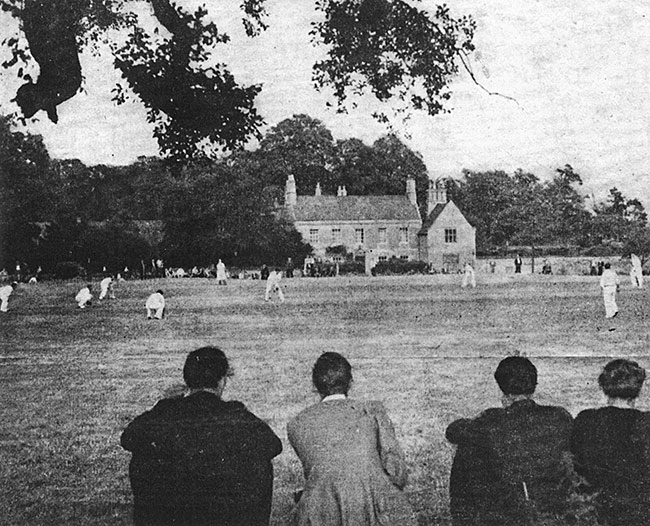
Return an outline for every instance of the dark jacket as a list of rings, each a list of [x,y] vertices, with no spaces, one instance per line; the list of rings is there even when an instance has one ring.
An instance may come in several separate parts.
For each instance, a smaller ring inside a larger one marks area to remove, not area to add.
[[[149,525],[192,525],[257,526],[268,525],[271,506],[273,471],[271,459],[282,451],[281,442],[268,425],[247,410],[241,402],[226,402],[210,392],[198,392],[186,397],[161,400],[152,409],[137,417],[124,431],[121,438],[122,447],[132,452],[129,472],[134,498],[134,522],[136,526]]]
[[[486,410],[474,419],[461,419],[450,424],[446,433],[447,439],[458,446],[452,467],[450,482],[450,503],[454,526],[469,524],[478,525],[525,525],[539,512],[561,515],[566,503],[566,489],[563,485],[566,461],[569,451],[573,417],[561,407],[541,406],[530,400],[522,400],[506,408],[494,408]]]
[[[576,471],[583,476],[589,484],[589,491],[598,493],[596,503],[601,524],[612,526],[640,524],[650,524],[650,514],[648,509],[646,496],[649,490],[648,480],[650,467],[644,454],[648,440],[647,434],[646,413],[630,408],[604,407],[582,411],[576,418],[572,438],[572,450],[575,456]]]

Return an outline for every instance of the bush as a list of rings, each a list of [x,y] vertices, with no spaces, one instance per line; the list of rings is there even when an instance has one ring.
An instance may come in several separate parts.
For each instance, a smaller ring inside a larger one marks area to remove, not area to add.
[[[383,261],[379,261],[372,270],[373,275],[409,274],[423,274],[428,273],[428,266],[427,262],[403,260],[395,258],[391,258],[390,260]]]
[[[365,274],[365,262],[347,261],[339,263],[339,275],[346,274]]]
[[[83,266],[76,262],[72,261],[64,261],[58,263],[55,265],[53,274],[56,279],[69,279],[80,276],[85,276],[86,272]]]

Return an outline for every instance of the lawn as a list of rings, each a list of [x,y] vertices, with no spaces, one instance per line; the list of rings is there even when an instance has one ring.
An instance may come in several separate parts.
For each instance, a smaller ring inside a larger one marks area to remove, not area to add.
[[[130,525],[131,496],[127,473],[129,454],[120,448],[119,437],[124,425],[181,383],[181,368],[187,352],[204,344],[219,345],[230,358],[236,374],[228,383],[225,398],[242,400],[254,413],[266,420],[283,440],[285,450],[276,460],[272,525],[290,524],[293,490],[301,484],[300,465],[286,438],[286,423],[292,416],[317,399],[310,384],[310,368],[319,354],[332,349],[342,353],[352,362],[355,379],[352,396],[385,401],[412,470],[407,492],[422,525],[448,524],[448,479],[453,449],[444,439],[444,428],[456,417],[472,415],[500,401],[491,375],[500,358],[518,351],[532,357],[540,372],[538,401],[564,406],[575,415],[580,409],[602,403],[596,380],[600,368],[612,356],[635,357],[648,368],[650,304],[646,290],[634,290],[625,282],[618,300],[621,313],[613,322],[605,321],[597,278],[540,276],[479,276],[477,289],[461,289],[459,276],[357,277],[284,280],[286,304],[264,303],[262,281],[232,280],[225,288],[208,279],[179,279],[121,282],[116,288],[117,299],[79,311],[73,299],[80,282],[22,285],[11,299],[10,312],[0,317],[0,376],[1,410],[0,515],[3,524],[64,525]],[[149,292],[163,288],[169,307],[164,321],[147,321],[143,304]],[[650,397],[642,392],[640,408],[650,410]]]

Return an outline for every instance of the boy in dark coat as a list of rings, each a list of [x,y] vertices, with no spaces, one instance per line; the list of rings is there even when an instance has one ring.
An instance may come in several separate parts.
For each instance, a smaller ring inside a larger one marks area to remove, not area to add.
[[[527,358],[515,356],[502,360],[495,373],[495,378],[503,394],[503,407],[487,409],[474,419],[461,419],[450,424],[446,432],[447,439],[458,446],[452,467],[450,483],[450,503],[454,526],[477,524],[485,526],[523,526],[531,523],[539,512],[560,517],[565,507],[566,496],[562,483],[565,471],[565,458],[569,455],[572,426],[572,416],[564,408],[538,405],[531,399],[537,384],[537,369]]]

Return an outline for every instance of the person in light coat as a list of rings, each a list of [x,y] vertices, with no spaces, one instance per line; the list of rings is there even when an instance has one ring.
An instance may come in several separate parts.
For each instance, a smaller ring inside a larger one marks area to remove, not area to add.
[[[630,277],[633,287],[639,288],[643,288],[643,279],[642,264],[640,258],[635,254],[631,254],[631,262],[632,266],[630,272]]]
[[[618,308],[616,302],[616,297],[620,284],[619,278],[615,271],[612,269],[610,263],[605,263],[603,272],[600,281],[600,286],[602,290],[605,309],[606,318],[612,318],[618,315]]]
[[[280,283],[282,276],[281,270],[276,268],[275,270],[271,271],[267,279],[265,295],[265,301],[269,301],[271,292],[277,292],[280,302],[284,302],[284,295]]]
[[[164,315],[165,304],[165,300],[162,290],[158,290],[149,296],[145,304],[145,308],[147,309],[147,319],[151,319],[155,318],[160,320]]]
[[[9,298],[18,285],[15,281],[10,284],[4,286],[0,288],[0,312],[8,312],[8,304]]]
[[[474,288],[476,287],[476,283],[475,272],[472,266],[469,262],[466,262],[464,268],[464,274],[462,284],[463,289],[469,285]]]
[[[113,281],[111,276],[103,278],[100,284],[100,291],[99,300],[104,300],[107,296],[115,300],[115,296],[113,288]]]

